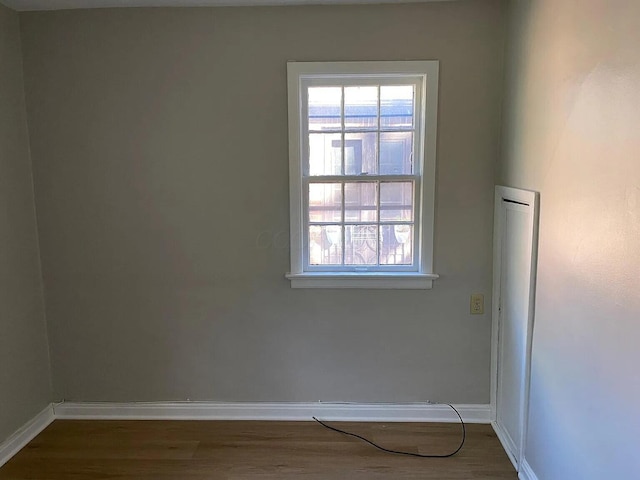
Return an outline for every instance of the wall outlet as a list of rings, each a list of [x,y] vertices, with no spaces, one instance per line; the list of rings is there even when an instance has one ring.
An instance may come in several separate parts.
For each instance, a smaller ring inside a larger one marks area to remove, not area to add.
[[[470,314],[484,314],[484,298],[483,294],[472,294],[470,302]]]

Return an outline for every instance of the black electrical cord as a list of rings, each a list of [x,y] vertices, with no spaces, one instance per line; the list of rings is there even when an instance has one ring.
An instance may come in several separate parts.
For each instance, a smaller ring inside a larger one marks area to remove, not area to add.
[[[462,448],[466,439],[466,431],[465,424],[459,412],[450,404],[446,404],[456,413],[460,420],[462,429],[462,439],[460,444],[455,451],[447,454],[422,454],[410,452],[400,451],[385,448],[373,442],[362,436],[339,429],[326,424],[314,416],[313,419],[321,425],[328,429],[339,433],[357,438],[386,453],[410,456],[422,458],[447,458],[456,455]]]

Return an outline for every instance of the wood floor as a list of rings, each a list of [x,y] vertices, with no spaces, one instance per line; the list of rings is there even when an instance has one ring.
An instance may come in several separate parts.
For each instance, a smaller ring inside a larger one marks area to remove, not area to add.
[[[313,422],[139,421],[83,421],[57,420],[0,469],[0,480],[47,480],[134,479],[138,480],[273,479],[333,480],[422,479],[446,480],[503,479],[516,480],[517,476],[490,425],[468,425],[466,446],[453,458],[427,459],[386,454],[356,439],[330,431]],[[360,434],[389,448],[428,454],[448,453],[458,446],[461,428],[457,424],[335,423],[338,427]]]

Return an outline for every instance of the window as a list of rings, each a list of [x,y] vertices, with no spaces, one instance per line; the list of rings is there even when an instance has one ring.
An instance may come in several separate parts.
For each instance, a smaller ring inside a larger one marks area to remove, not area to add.
[[[286,275],[294,288],[430,288],[435,275],[432,270],[438,70],[438,61],[393,62],[288,63],[290,169],[291,235],[291,272]]]

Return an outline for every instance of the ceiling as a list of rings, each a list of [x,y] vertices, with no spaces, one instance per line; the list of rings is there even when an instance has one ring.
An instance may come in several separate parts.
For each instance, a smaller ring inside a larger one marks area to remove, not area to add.
[[[89,8],[139,7],[193,7],[216,6],[258,6],[281,5],[328,4],[365,4],[388,3],[418,3],[428,1],[452,1],[450,0],[0,0],[1,3],[17,11],[74,9]]]

